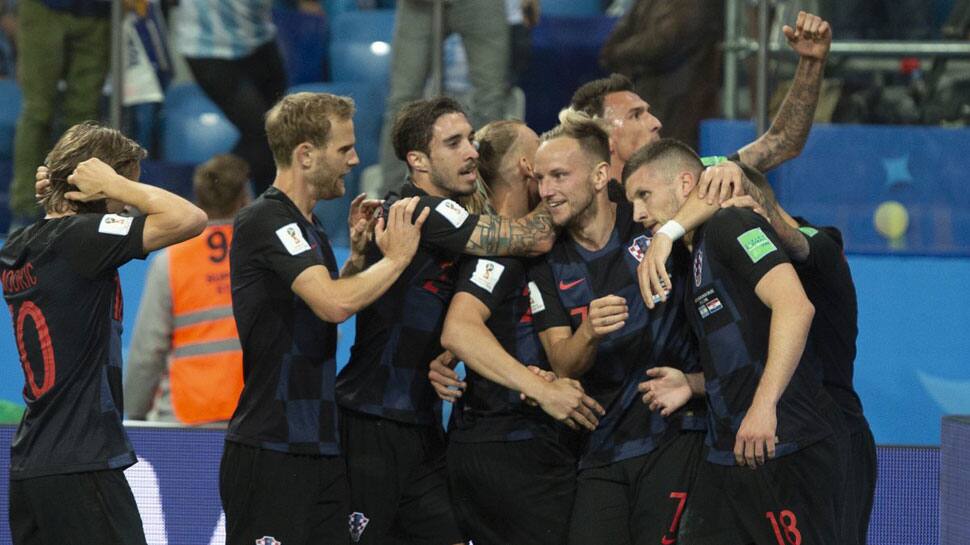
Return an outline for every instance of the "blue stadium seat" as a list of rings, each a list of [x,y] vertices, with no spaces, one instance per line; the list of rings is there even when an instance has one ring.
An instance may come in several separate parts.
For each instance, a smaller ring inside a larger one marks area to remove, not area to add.
[[[0,160],[4,159],[8,160],[13,158],[13,143],[16,124],[21,108],[21,93],[14,79],[2,79],[0,82]]]
[[[323,92],[352,97],[356,104],[355,127],[356,147],[362,163],[357,170],[363,170],[366,166],[378,163],[379,147],[379,140],[383,117],[385,96],[383,90],[376,84],[372,82],[356,82],[341,81],[337,82],[304,84],[292,87],[288,90],[289,93],[302,92]]]
[[[239,132],[225,117],[219,109],[196,84],[180,84],[169,87],[166,94],[162,116],[162,156],[165,161],[180,163],[201,163],[215,155],[231,151],[239,139]]]
[[[293,9],[273,8],[273,20],[278,30],[278,43],[287,73],[289,86],[326,79],[326,67],[328,55],[329,37],[328,16],[304,13]]]
[[[541,0],[542,16],[548,15],[556,17],[584,17],[600,15],[604,13],[601,0]]]
[[[326,12],[330,17],[334,17],[340,14],[348,12],[357,11],[358,9],[357,0],[321,0],[322,3]]]
[[[146,159],[141,162],[141,180],[179,195],[189,200],[193,199],[192,177],[195,169],[194,165]]]
[[[339,14],[333,18],[330,48],[331,79],[335,81],[371,81],[377,83],[386,89],[391,63],[391,43],[393,38],[394,18],[394,10],[366,10]]]
[[[520,85],[526,95],[526,120],[529,126],[540,132],[551,128],[556,124],[559,110],[569,103],[574,92],[582,84],[605,75],[598,63],[599,52],[606,38],[615,26],[617,19],[605,16],[585,17],[559,17],[546,15],[546,2],[542,2],[543,14],[539,24],[532,32],[532,57],[526,71],[520,78]],[[553,86],[548,82],[557,82]]]
[[[0,233],[6,233],[10,221],[8,205],[9,199],[9,186],[13,173],[13,147],[16,124],[21,108],[21,92],[13,79],[2,79],[0,83]]]

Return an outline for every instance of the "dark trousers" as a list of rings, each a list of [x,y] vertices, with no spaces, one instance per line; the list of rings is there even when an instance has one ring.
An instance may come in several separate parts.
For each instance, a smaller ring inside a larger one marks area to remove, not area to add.
[[[846,501],[842,524],[843,544],[848,545],[866,545],[871,512],[873,505],[877,473],[876,447],[872,433],[867,423],[859,429],[851,432],[848,436],[848,447],[850,459],[845,484]]]
[[[339,456],[297,455],[263,449],[227,441],[220,466],[220,493],[226,517],[226,545],[251,545],[255,543],[281,543],[286,545],[349,544],[347,521],[349,495],[345,460]]]
[[[576,456],[553,438],[534,438],[529,440],[506,442],[459,442],[452,440],[448,445],[447,462],[453,504],[463,530],[476,545],[530,544],[535,545],[563,545],[566,541],[568,526],[576,489]]]
[[[286,87],[286,75],[275,39],[256,49],[248,56],[238,59],[192,58],[186,59],[196,81],[203,90],[240,132],[240,140],[232,152],[248,161],[250,165],[255,196],[261,194],[272,182],[275,176],[275,166],[265,133],[264,115],[284,94]]]
[[[576,497],[573,508],[568,539],[569,545],[644,545],[671,544],[676,540],[680,519],[689,500],[699,467],[702,463],[704,433],[695,431],[681,431],[648,454],[611,463],[606,466],[583,469],[578,473]]]
[[[47,544],[72,545],[105,544],[144,545],[146,541],[141,520],[134,497],[122,470],[118,469],[38,477],[11,481],[9,492],[9,513],[11,534],[15,545],[42,545]]]

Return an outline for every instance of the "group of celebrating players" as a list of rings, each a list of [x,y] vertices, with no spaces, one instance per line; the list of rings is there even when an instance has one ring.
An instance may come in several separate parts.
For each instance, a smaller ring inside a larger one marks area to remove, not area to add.
[[[765,545],[864,544],[874,486],[874,444],[852,383],[856,330],[855,292],[838,231],[786,213],[761,173],[799,154],[810,128],[832,33],[825,21],[801,12],[794,27],[783,30],[800,59],[793,85],[769,131],[728,158],[701,158],[682,142],[660,138],[661,123],[623,75],[591,82],[578,89],[558,126],[540,136],[519,121],[494,121],[474,132],[458,102],[442,97],[410,103],[395,118],[392,146],[410,170],[405,184],[382,200],[353,199],[349,217],[351,256],[340,269],[313,206],[344,195],[343,178],[356,164],[352,99],[321,93],[287,95],[266,114],[266,133],[278,170],[273,186],[237,215],[230,255],[233,310],[243,351],[245,385],[227,432],[219,477],[229,544],[604,544]],[[138,511],[121,470],[137,461],[122,428],[119,265],[200,233],[206,215],[186,200],[137,181],[144,150],[116,131],[88,123],[73,127],[58,141],[38,175],[47,217],[11,235],[0,254],[0,271],[24,370],[27,409],[11,451],[10,521],[15,543],[146,543]],[[357,329],[349,363],[336,375],[337,325],[355,314]],[[441,428],[440,399],[455,402],[446,437]],[[458,360],[467,366],[464,381],[453,370]],[[124,205],[141,211],[135,217],[117,213]]]

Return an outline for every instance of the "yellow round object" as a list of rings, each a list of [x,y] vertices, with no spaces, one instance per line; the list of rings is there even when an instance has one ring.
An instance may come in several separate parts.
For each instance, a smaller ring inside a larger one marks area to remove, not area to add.
[[[878,206],[874,214],[874,224],[877,231],[883,236],[890,241],[900,239],[906,232],[908,228],[909,218],[908,212],[905,206],[897,201],[885,201]]]

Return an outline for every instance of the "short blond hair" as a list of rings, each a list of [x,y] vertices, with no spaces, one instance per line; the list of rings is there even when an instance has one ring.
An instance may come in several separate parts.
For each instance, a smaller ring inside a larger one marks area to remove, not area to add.
[[[567,108],[559,112],[560,124],[541,135],[541,141],[545,142],[559,138],[570,138],[576,140],[581,148],[594,163],[603,162],[610,164],[609,134],[605,122],[598,118],[594,118],[583,112]]]
[[[88,159],[97,158],[110,166],[119,174],[128,178],[134,178],[141,160],[147,156],[146,150],[133,140],[123,135],[120,131],[100,125],[92,121],[85,121],[69,128],[60,138],[46,157],[45,164],[49,170],[50,188],[40,199],[41,206],[48,212],[61,213],[74,210],[80,213],[104,211],[104,200],[85,203],[69,201],[65,196],[66,192],[77,191],[76,187],[68,183],[67,179],[74,171],[80,163]]]
[[[265,124],[266,135],[277,167],[288,168],[291,163],[291,155],[294,149],[303,142],[308,142],[318,147],[325,146],[329,140],[333,117],[343,120],[352,119],[355,111],[355,104],[351,98],[325,93],[301,92],[285,96],[267,112]]]

